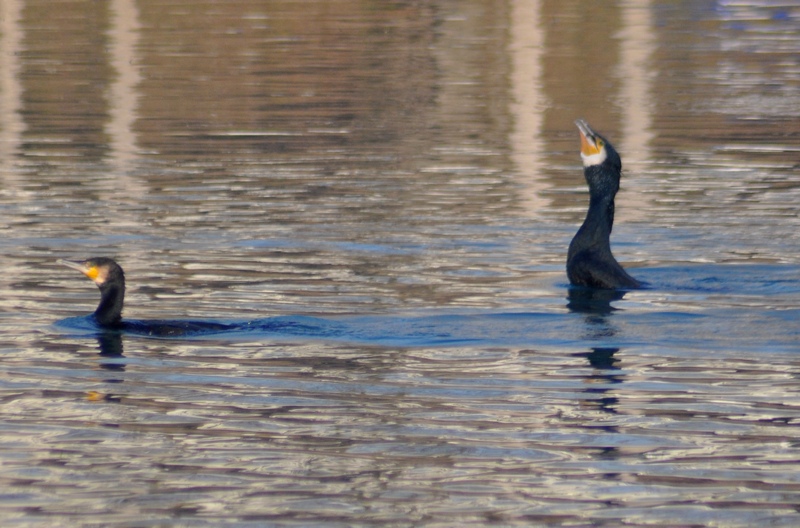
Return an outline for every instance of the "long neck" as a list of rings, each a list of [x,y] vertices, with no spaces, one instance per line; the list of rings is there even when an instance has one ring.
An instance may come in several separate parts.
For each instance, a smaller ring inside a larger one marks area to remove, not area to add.
[[[94,314],[98,323],[103,326],[117,326],[121,321],[121,316],[123,307],[125,288],[124,282],[121,284],[114,284],[104,285],[101,289],[101,300]]]
[[[591,195],[589,207],[586,218],[574,238],[570,246],[570,253],[576,252],[580,249],[585,249],[591,247],[598,249],[605,249],[610,251],[610,235],[612,230],[614,217],[614,196],[594,194]]]

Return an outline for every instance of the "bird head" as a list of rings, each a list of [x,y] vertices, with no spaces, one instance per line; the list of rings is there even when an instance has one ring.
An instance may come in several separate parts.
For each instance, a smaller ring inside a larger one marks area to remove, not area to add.
[[[591,129],[586,121],[579,119],[575,123],[579,130],[581,142],[581,157],[583,161],[585,177],[593,197],[608,197],[613,198],[619,189],[622,165],[620,156],[611,144],[602,136]]]
[[[615,149],[604,137],[592,130],[586,121],[582,119],[578,119],[575,123],[579,130],[581,142],[581,156],[585,168],[588,167],[605,165],[607,167],[613,169],[617,172],[621,172],[621,158]]]
[[[124,281],[124,276],[122,270],[116,262],[112,259],[104,257],[95,257],[84,261],[78,262],[60,259],[58,263],[79,271],[81,272],[101,288],[112,279],[116,279],[117,282]]]

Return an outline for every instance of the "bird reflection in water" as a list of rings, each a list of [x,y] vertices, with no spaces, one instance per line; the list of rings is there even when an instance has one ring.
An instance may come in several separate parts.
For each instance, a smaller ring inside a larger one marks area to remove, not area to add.
[[[587,387],[582,391],[586,396],[582,403],[584,407],[608,415],[614,415],[618,413],[619,398],[616,394],[617,390],[614,386],[624,382],[625,377],[618,365],[620,361],[615,355],[620,349],[616,347],[592,347],[589,352],[578,353],[574,356],[586,358],[592,370],[583,380]],[[589,339],[606,339],[614,336],[618,332],[610,321],[616,310],[611,303],[622,299],[626,292],[620,290],[573,287],[568,290],[568,309],[573,313],[584,315]],[[600,430],[609,433],[619,433],[618,426],[613,424],[601,424],[587,418],[586,427],[594,431]],[[599,449],[595,456],[601,459],[615,459],[622,455],[617,446],[607,446]]]
[[[611,322],[611,318],[616,310],[610,303],[623,299],[626,291],[573,287],[568,290],[567,306],[571,313],[584,314],[587,331],[587,339],[600,339],[613,337],[618,331]],[[592,385],[603,384],[600,388],[593,387],[586,390],[587,393],[598,394],[605,394],[610,390],[606,385],[622,383],[623,377],[617,372],[620,368],[615,365],[620,361],[613,355],[620,350],[616,347],[592,347],[591,352],[575,354],[581,357],[586,357],[594,372],[586,378],[586,383]],[[599,400],[593,398],[599,405],[599,409],[605,412],[615,413],[616,398],[607,397]]]
[[[626,293],[625,291],[588,288],[580,287],[572,287],[568,290],[567,307],[570,312],[584,315],[587,329],[586,338],[595,339],[610,338],[616,334],[617,330],[611,322],[611,317],[617,309],[613,307],[612,303],[623,299]]]
[[[102,331],[95,335],[98,342],[99,355],[102,359],[97,366],[106,371],[121,373],[125,373],[126,367],[125,362],[119,360],[124,359],[122,335],[117,331]],[[86,393],[86,399],[91,402],[108,402],[119,403],[122,397],[114,394],[92,390]],[[116,384],[125,382],[120,378],[112,377],[101,380],[105,383],[109,383]]]
[[[616,347],[592,347],[590,352],[575,353],[575,357],[585,357],[588,361],[593,370],[583,380],[588,387],[582,391],[586,396],[581,402],[581,406],[589,412],[584,427],[594,432],[601,431],[605,433],[622,433],[616,423],[604,423],[604,420],[597,420],[597,413],[614,416],[618,414],[619,398],[616,394],[618,389],[613,386],[623,383],[625,377],[617,364],[621,361],[614,356],[620,349]],[[592,454],[595,458],[605,460],[616,460],[623,455],[619,447],[614,444],[593,449]]]
[[[600,289],[580,287],[572,287],[568,289],[567,306],[571,312],[597,316],[598,319],[604,320],[616,310],[611,303],[622,300],[627,292],[623,290],[609,289]]]
[[[624,382],[624,377],[616,365],[620,361],[613,356],[620,350],[615,347],[592,347],[591,352],[575,354],[587,358],[590,365],[594,370],[591,374],[585,377],[585,382],[591,386],[583,391],[593,397],[586,401],[596,406],[597,410],[610,414],[617,414],[618,397],[610,395],[612,390],[611,385]]]
[[[96,335],[98,341],[99,355],[105,358],[120,358],[124,357],[123,352],[123,345],[121,333],[117,331],[102,331]],[[119,364],[113,364],[117,366],[123,366]]]

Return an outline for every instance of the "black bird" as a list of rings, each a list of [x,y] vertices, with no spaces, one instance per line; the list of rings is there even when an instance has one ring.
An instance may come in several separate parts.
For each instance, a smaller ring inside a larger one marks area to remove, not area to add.
[[[158,336],[180,336],[193,334],[218,332],[235,329],[237,325],[232,325],[207,321],[175,321],[163,320],[141,321],[123,321],[122,314],[125,291],[125,278],[123,270],[113,259],[104,257],[96,257],[80,262],[76,262],[59,259],[58,263],[80,271],[97,285],[101,293],[101,299],[97,308],[91,317],[100,328],[108,330],[123,330],[145,335]]]
[[[567,261],[567,275],[572,285],[604,289],[632,289],[642,287],[641,283],[629,275],[615,259],[610,248],[610,238],[614,217],[614,199],[619,189],[622,163],[619,154],[606,139],[592,130],[584,120],[580,119],[575,122],[579,130],[581,141],[581,156],[584,167],[584,175],[589,187],[590,201],[586,219],[569,245]]]

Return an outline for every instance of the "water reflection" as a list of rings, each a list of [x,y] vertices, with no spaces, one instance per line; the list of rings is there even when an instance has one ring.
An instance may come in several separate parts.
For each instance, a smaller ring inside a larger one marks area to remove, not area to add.
[[[135,0],[113,0],[110,4],[109,53],[112,65],[117,76],[109,86],[108,98],[111,103],[109,110],[110,118],[105,129],[109,139],[109,157],[112,161],[112,171],[121,179],[126,191],[141,193],[141,189],[131,188],[128,179],[135,170],[136,155],[138,151],[135,124],[138,117],[139,93],[138,89],[141,81],[141,60],[138,54],[139,38],[141,30],[138,11]]]
[[[573,286],[568,288],[567,296],[568,302],[567,307],[571,312],[580,313],[606,315],[612,313],[615,309],[610,303],[622,300],[627,292],[623,290],[611,289],[601,289],[578,287]]]
[[[126,362],[124,361],[123,346],[123,340],[120,332],[112,331],[104,331],[97,334],[97,339],[99,351],[99,355],[101,359],[98,365],[101,369],[112,372],[123,373],[126,371]],[[123,383],[125,379],[119,378],[106,378],[102,381],[106,383]]]
[[[797,347],[798,262],[796,130],[798,18],[768,3],[732,2],[481,0],[415,2],[122,0],[72,4],[66,12],[45,1],[0,2],[0,209],[3,214],[0,338],[0,509],[18,523],[119,525],[193,523],[397,524],[626,525],[797,525],[800,424]],[[628,293],[564,290],[563,260],[569,240],[586,211],[574,119],[582,115],[620,144],[625,168],[615,246],[623,260],[646,263],[642,276],[657,287]],[[145,319],[252,320],[284,314],[311,314],[315,319],[267,319],[232,338],[165,339],[53,329],[48,324],[95,304],[95,293],[43,264],[80,253],[123,257],[135,279],[128,316]]]
[[[613,338],[619,330],[612,324],[611,319],[616,310],[611,303],[622,300],[627,292],[618,290],[571,287],[568,290],[568,308],[570,312],[584,315],[585,334],[588,339],[601,340]],[[620,351],[619,347],[592,347],[589,353],[576,354],[586,358],[593,372],[585,378],[585,383],[590,386],[583,391],[591,397],[587,401],[599,411],[610,414],[616,414],[616,406],[619,402],[618,397],[610,394],[613,389],[611,385],[623,383],[624,379],[617,364],[619,360],[614,355]],[[609,432],[616,432],[616,428],[612,426],[602,426]]]
[[[621,350],[617,347],[592,347],[591,352],[577,355],[586,358],[593,370],[592,374],[586,377],[585,381],[589,387],[584,392],[591,397],[585,402],[595,405],[597,410],[610,414],[617,414],[616,406],[619,402],[619,398],[612,394],[613,389],[612,385],[623,383],[625,376],[620,372],[619,361],[614,355]]]
[[[98,347],[100,351],[100,356],[107,358],[116,358],[123,357],[123,344],[121,332],[109,330],[101,332],[97,336]]]
[[[545,49],[544,42],[546,32],[541,23],[542,10],[540,0],[511,0],[509,52],[512,61],[510,84],[511,82],[510,113],[514,118],[512,131],[509,138],[513,150],[512,157],[524,189],[522,194],[523,208],[526,215],[536,218],[551,205],[542,192],[547,189],[544,152],[547,142],[543,132],[544,119],[547,100],[542,77],[542,55]]]
[[[655,75],[652,58],[657,46],[655,36],[652,4],[651,0],[627,0],[622,2],[621,13],[623,27],[618,34],[620,45],[619,76],[622,81],[620,89],[620,105],[622,109],[621,125],[620,152],[624,153],[624,166],[633,169],[634,174],[641,171],[652,160],[653,118],[654,111],[652,86]],[[639,213],[643,214],[643,210],[639,208]]]
[[[21,19],[22,2],[17,0],[5,0],[0,5],[0,113],[2,125],[0,129],[0,163],[7,164],[18,156],[21,142],[21,137],[26,127],[22,114],[22,97],[23,93],[20,74],[22,61],[21,57],[23,30],[20,25]],[[16,171],[3,171],[0,176],[6,187],[16,193],[21,191],[21,182],[17,181]]]

